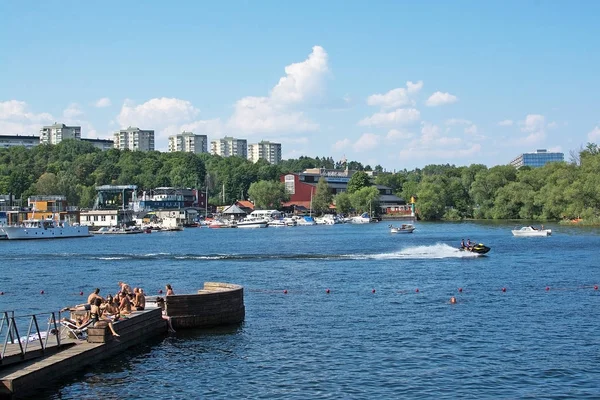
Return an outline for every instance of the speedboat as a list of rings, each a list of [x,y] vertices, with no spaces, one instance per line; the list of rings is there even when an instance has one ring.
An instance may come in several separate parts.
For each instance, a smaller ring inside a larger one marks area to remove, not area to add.
[[[552,232],[551,229],[539,229],[532,226],[525,226],[519,229],[512,230],[512,234],[515,236],[522,237],[529,237],[546,236],[550,236]]]
[[[390,231],[390,233],[411,233],[416,229],[414,225],[412,224],[402,224],[398,227],[396,227],[392,225],[389,225]]]
[[[491,248],[481,243],[478,243],[468,247],[467,246],[459,248],[459,250],[464,251],[466,251],[483,255],[484,254],[488,253],[491,249]]]
[[[372,222],[371,219],[371,218],[368,213],[365,212],[359,216],[351,217],[353,218],[349,221],[352,223],[357,224],[363,224]]]

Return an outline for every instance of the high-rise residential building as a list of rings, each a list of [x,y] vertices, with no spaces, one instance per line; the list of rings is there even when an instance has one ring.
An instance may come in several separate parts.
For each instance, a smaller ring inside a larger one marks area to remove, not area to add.
[[[40,130],[40,144],[56,144],[60,143],[63,139],[81,139],[81,126],[67,126],[61,123],[56,123],[49,126],[43,126]]]
[[[247,158],[247,139],[238,139],[231,137],[225,137],[219,140],[211,141],[211,154],[218,155],[223,157],[236,156]]]
[[[196,154],[203,153],[207,153],[208,139],[206,135],[197,135],[191,132],[185,132],[185,131],[180,134],[174,135],[169,136],[169,141],[168,152],[175,152],[179,151],[184,152],[190,152]]]
[[[154,151],[154,130],[141,130],[136,127],[131,127],[114,133],[114,147],[121,150],[129,149],[133,151],[137,150],[142,151]]]
[[[539,149],[535,152],[525,153],[521,154],[510,162],[510,165],[519,168],[523,166],[538,167],[544,166],[546,163],[553,162],[560,162],[564,161],[564,154],[559,152],[549,152],[545,149]]]
[[[267,161],[271,164],[279,164],[281,161],[281,143],[274,143],[267,141],[262,141],[255,144],[248,145],[248,159],[255,163],[260,159],[263,159]]]

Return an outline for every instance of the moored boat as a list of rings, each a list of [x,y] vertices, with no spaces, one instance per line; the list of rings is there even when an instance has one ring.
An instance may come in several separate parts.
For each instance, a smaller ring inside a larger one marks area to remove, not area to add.
[[[266,219],[260,218],[245,218],[241,220],[236,224],[238,228],[267,228],[270,222]]]
[[[65,221],[59,223],[52,219],[29,219],[18,225],[5,226],[1,228],[8,240],[41,239],[74,238],[79,237],[89,237],[91,235],[87,226],[72,225]]]

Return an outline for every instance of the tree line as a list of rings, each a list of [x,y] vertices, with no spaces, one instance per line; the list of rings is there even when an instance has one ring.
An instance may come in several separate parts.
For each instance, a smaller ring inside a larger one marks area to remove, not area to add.
[[[95,187],[102,185],[137,185],[139,189],[148,191],[158,187],[196,188],[209,193],[209,205],[223,205],[250,198],[265,208],[276,208],[287,196],[279,177],[283,174],[297,173],[310,168],[344,169],[347,165],[328,157],[288,159],[277,165],[272,165],[262,159],[255,163],[241,157],[222,157],[208,154],[145,152],[113,149],[101,151],[89,143],[75,140],[65,140],[57,145],[41,145],[28,149],[22,146],[0,149],[0,193],[25,199],[33,195],[65,195],[70,205],[92,207],[96,194]],[[551,220],[581,218],[587,220],[597,220],[600,203],[600,149],[595,143],[588,143],[571,162],[550,163],[540,168],[523,167],[518,170],[508,164],[489,168],[481,164],[467,166],[441,165],[428,165],[421,169],[388,173],[378,164],[374,169],[351,160],[347,166],[350,170],[379,172],[373,182],[364,172],[355,173],[350,180],[347,192],[332,196],[322,178],[313,197],[313,211],[328,212],[330,203],[335,202],[337,211],[346,213],[376,210],[379,195],[372,183],[388,186],[401,198],[406,199],[416,196],[416,207],[420,217],[425,220],[496,219],[528,219]]]

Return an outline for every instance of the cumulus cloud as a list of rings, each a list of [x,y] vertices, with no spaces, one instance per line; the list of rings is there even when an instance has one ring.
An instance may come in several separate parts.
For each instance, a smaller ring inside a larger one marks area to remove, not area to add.
[[[351,146],[352,143],[351,143],[350,139],[346,138],[345,139],[336,141],[332,147],[334,150],[338,151],[343,150]]]
[[[528,114],[524,120],[519,122],[519,125],[522,132],[527,133],[527,136],[522,140],[527,144],[534,144],[542,142],[546,137],[546,128],[547,130],[546,120],[544,116],[539,114]]]
[[[376,113],[370,117],[365,118],[357,123],[362,126],[378,126],[403,125],[412,123],[418,121],[420,118],[420,113],[417,109],[411,108],[406,109],[400,108],[394,111],[388,112],[380,112]]]
[[[314,46],[307,59],[301,62],[292,64],[285,67],[285,74],[271,91],[269,97],[259,97],[251,96],[243,98],[237,101],[234,108],[234,112],[227,124],[229,128],[244,134],[294,132],[313,131],[318,129],[319,125],[305,116],[304,112],[297,108],[310,100],[321,95],[324,90],[324,82],[329,72],[327,52],[320,46]]]
[[[513,125],[513,121],[509,119],[506,119],[497,123],[499,124],[497,125],[502,126],[511,126]]]
[[[421,129],[420,136],[416,137],[405,144],[399,154],[400,158],[406,160],[416,160],[436,158],[442,160],[448,160],[475,155],[481,151],[481,145],[471,140],[467,142],[459,137],[455,137],[443,134],[441,126],[425,121],[421,122]],[[466,125],[471,122],[467,120],[454,119],[446,121],[446,125]]]
[[[589,141],[594,142],[598,141],[600,138],[600,126],[596,126],[593,130],[590,131],[587,135]]]
[[[103,108],[111,106],[112,104],[111,100],[107,97],[104,97],[97,100],[94,105],[98,108]]]
[[[458,101],[458,97],[446,92],[445,93],[437,91],[428,98],[425,103],[428,106],[437,106],[455,103]]]
[[[77,103],[72,103],[64,110],[63,111],[63,117],[67,119],[74,119],[84,114],[80,107]]]
[[[452,118],[445,121],[445,125],[448,127],[446,131],[450,131],[450,127],[460,126],[464,126],[464,133],[472,136],[476,136],[478,132],[478,128],[472,121],[465,119],[456,118]]]
[[[378,135],[371,133],[365,133],[354,143],[353,147],[354,151],[358,152],[370,150],[374,148],[379,144],[380,138]]]
[[[422,81],[415,83],[408,81],[406,84],[407,88],[399,88],[393,89],[384,94],[373,94],[367,98],[367,104],[373,106],[378,106],[385,110],[386,109],[391,109],[401,107],[408,105],[414,105],[415,101],[410,96],[419,92],[423,85]]]
[[[5,134],[37,135],[42,126],[53,122],[53,116],[48,113],[35,113],[31,112],[27,103],[22,101],[14,100],[0,102],[0,131]]]
[[[390,141],[402,140],[406,140],[411,138],[415,136],[413,133],[401,131],[396,129],[390,129],[386,135],[386,139]]]

